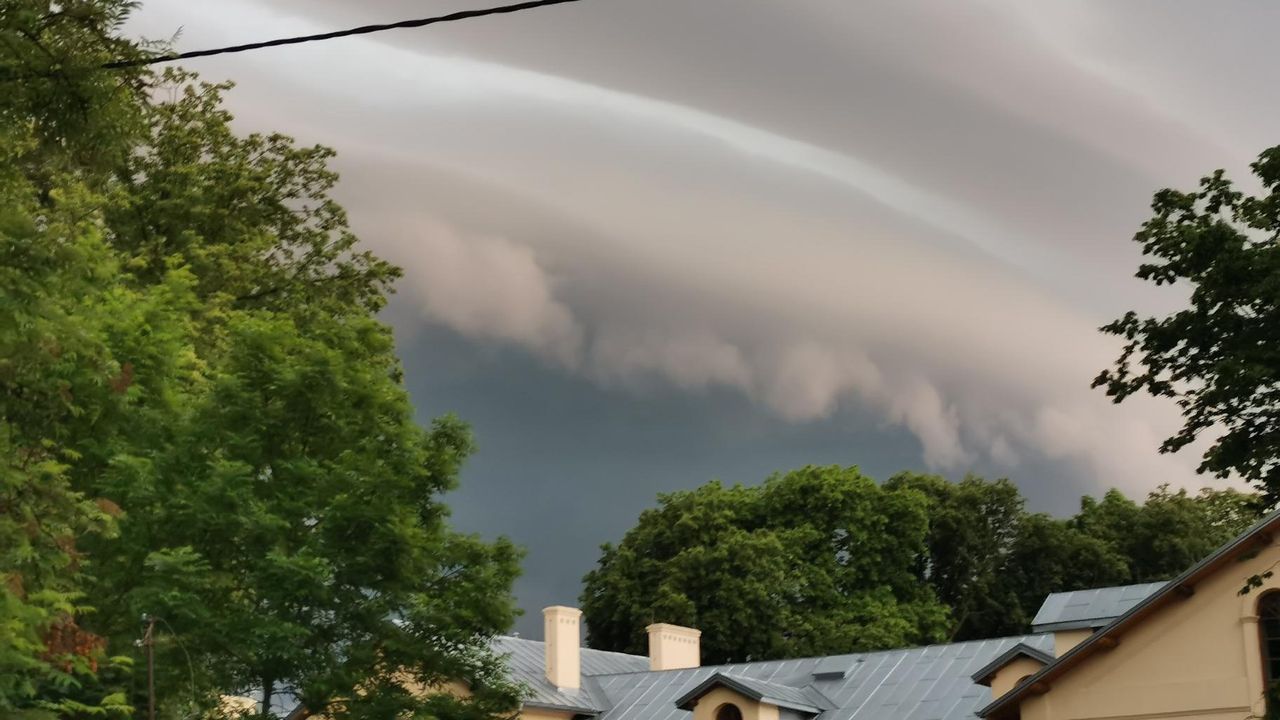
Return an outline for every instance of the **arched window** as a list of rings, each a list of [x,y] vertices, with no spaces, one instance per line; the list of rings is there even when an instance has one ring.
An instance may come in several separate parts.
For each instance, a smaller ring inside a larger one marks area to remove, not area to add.
[[[1269,698],[1273,696],[1280,680],[1280,592],[1269,592],[1261,597],[1258,602],[1259,625],[1264,678]]]
[[[742,712],[737,706],[731,703],[725,703],[718,708],[715,716],[715,720],[743,720]]]

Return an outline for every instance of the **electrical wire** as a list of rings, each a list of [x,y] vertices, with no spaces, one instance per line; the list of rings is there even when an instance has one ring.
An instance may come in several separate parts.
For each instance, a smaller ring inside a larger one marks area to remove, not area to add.
[[[440,16],[380,24],[369,25],[342,30],[316,34],[283,38],[231,46],[109,62],[102,65],[102,69],[118,69],[150,65],[188,59],[244,52],[267,48],[322,41],[399,29],[417,28],[440,23],[451,22],[492,15],[513,13],[546,6],[576,2],[581,0],[530,0],[516,4],[457,12]]]

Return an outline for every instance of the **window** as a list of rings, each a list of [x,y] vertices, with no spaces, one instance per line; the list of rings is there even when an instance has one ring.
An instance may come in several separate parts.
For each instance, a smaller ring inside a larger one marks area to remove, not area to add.
[[[715,720],[744,720],[741,711],[735,704],[727,703],[720,706],[716,711]]]
[[[1274,591],[1262,595],[1258,602],[1257,609],[1259,624],[1262,668],[1264,680],[1264,697],[1266,709],[1266,718],[1273,720],[1280,718],[1280,592]]]
[[[1280,592],[1269,592],[1261,597],[1258,602],[1258,610],[1263,668],[1265,683],[1268,688],[1274,687],[1280,679]]]

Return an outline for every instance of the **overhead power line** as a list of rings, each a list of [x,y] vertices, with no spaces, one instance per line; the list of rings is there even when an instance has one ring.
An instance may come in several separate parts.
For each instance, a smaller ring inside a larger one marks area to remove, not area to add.
[[[217,48],[110,62],[101,66],[105,69],[116,69],[164,63],[179,60],[245,52],[259,49],[329,40],[358,35],[362,35],[397,29],[407,29],[492,15],[507,14],[540,7],[581,1],[577,0],[532,0],[525,2],[504,6],[462,11],[435,17],[401,21],[392,23],[369,25],[331,32],[291,37]]]

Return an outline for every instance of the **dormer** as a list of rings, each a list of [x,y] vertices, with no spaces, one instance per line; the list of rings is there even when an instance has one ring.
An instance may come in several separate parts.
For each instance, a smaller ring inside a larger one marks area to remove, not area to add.
[[[694,720],[807,720],[835,706],[813,687],[794,687],[718,671],[679,698],[675,704],[677,708],[692,711]]]
[[[992,688],[992,700],[999,698],[1054,660],[1054,656],[1024,643],[1019,643],[1003,653],[971,676],[973,682]]]

